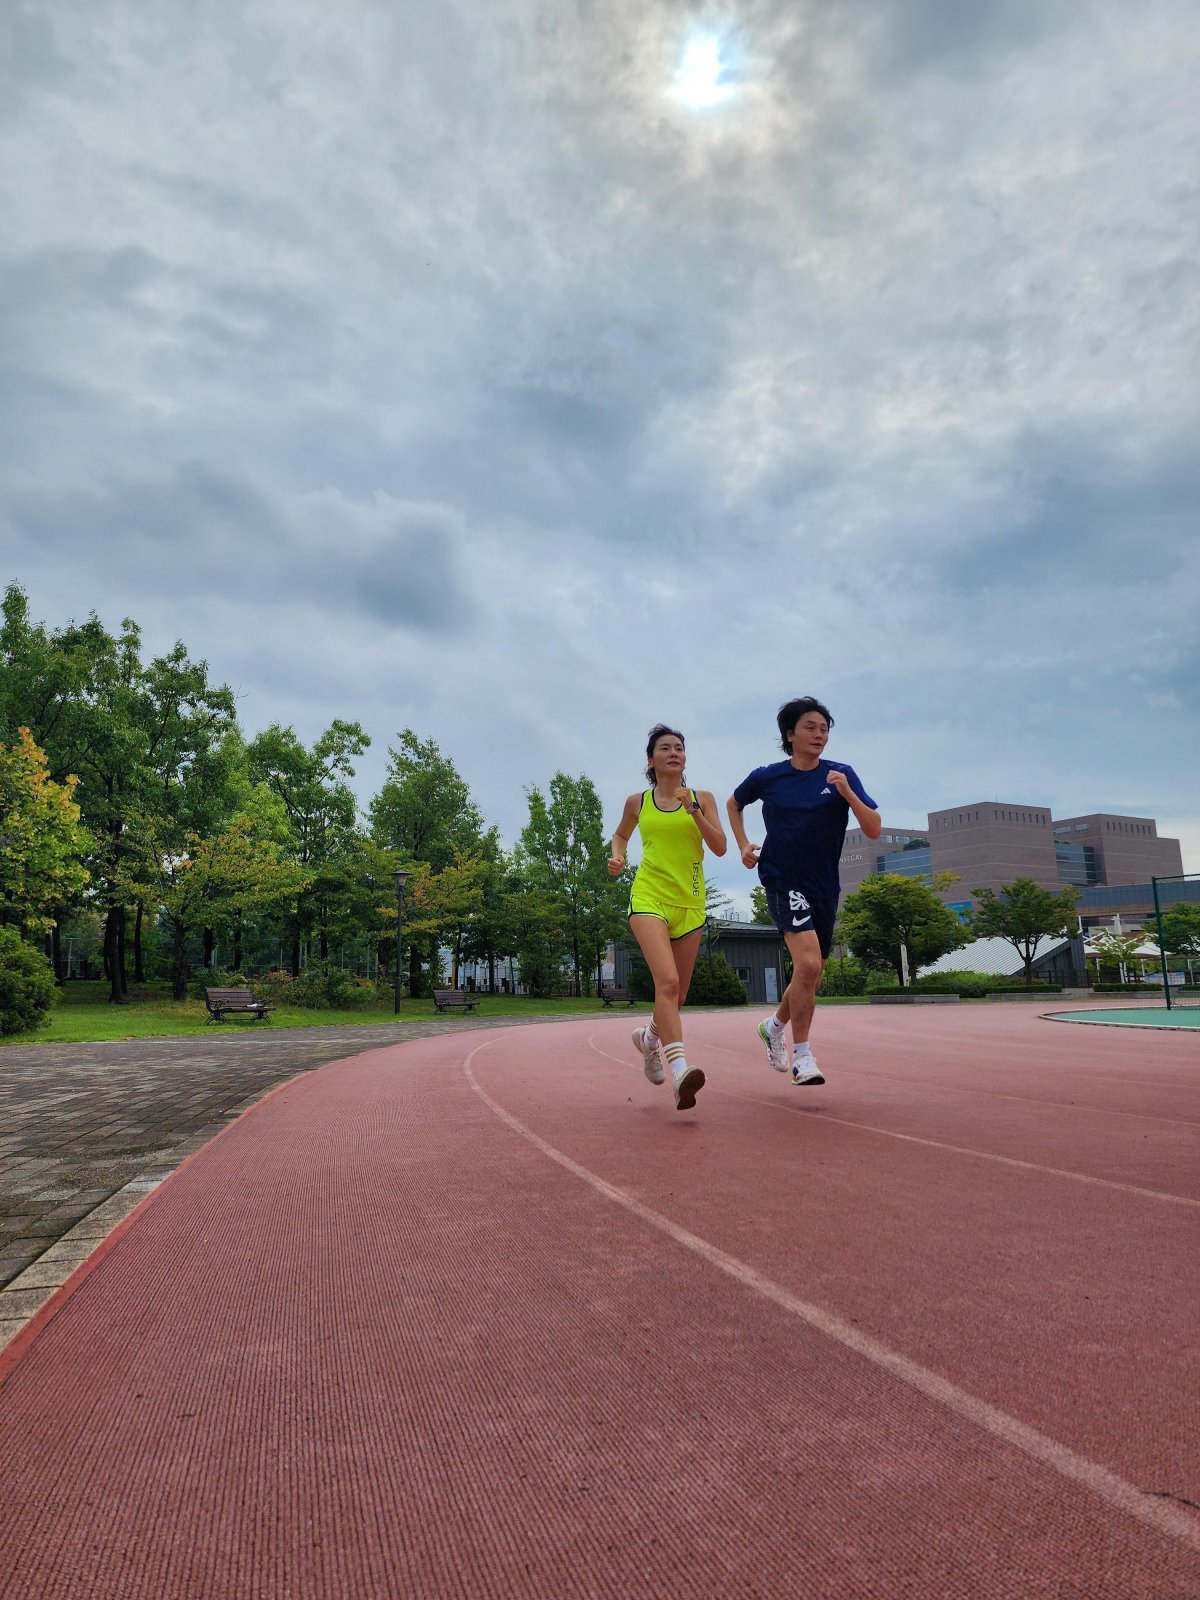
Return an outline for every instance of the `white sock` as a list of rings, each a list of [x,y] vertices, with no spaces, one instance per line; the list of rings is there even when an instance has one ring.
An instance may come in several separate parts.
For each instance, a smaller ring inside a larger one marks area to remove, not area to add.
[[[663,1047],[663,1054],[674,1077],[681,1076],[687,1069],[683,1042],[666,1043]]]
[[[646,1051],[651,1051],[659,1045],[660,1041],[653,1018],[644,1030],[644,1043]]]
[[[794,1055],[797,1059],[811,1054],[810,1042],[806,1040],[795,1044],[794,1049]]]
[[[786,1024],[779,1019],[774,1013],[767,1020],[765,1024],[768,1034],[773,1037],[778,1037],[779,1034],[784,1031]]]

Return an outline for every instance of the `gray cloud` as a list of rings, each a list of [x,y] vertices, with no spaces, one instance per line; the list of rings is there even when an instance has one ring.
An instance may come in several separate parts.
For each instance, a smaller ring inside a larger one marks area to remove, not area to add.
[[[660,716],[682,725],[713,788],[769,755],[774,705],[806,687],[833,702],[846,752],[905,821],[981,782],[1073,809],[1146,803],[1111,735],[1112,713],[1136,718],[1166,814],[1194,821],[1196,702],[1192,634],[1197,240],[1190,7],[1162,0],[1140,6],[1135,51],[1120,5],[731,3],[576,6],[466,0],[404,12],[365,3],[107,9],[61,0],[13,11],[0,54],[0,97],[16,184],[1,259],[0,541],[40,615],[138,615],[157,645],[180,634],[238,687],[249,726],[279,718],[313,734],[336,715],[360,717],[376,739],[360,781],[376,782],[394,729],[410,721],[451,749],[510,838],[523,818],[522,788],[562,766],[590,771],[608,796],[634,783],[643,729]],[[702,112],[671,97],[672,74],[694,30],[719,34],[734,95]]]

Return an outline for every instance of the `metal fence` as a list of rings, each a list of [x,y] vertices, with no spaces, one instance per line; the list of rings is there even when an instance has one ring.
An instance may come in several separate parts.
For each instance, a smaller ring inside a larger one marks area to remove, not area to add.
[[[1165,1002],[1168,1009],[1200,1007],[1200,925],[1184,926],[1178,920],[1183,907],[1195,907],[1194,897],[1181,890],[1183,885],[1200,885],[1200,874],[1190,873],[1161,878],[1153,877],[1154,912],[1160,955]]]

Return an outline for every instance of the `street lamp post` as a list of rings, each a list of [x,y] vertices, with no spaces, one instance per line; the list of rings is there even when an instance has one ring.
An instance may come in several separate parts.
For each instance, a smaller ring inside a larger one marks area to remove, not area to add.
[[[399,1015],[401,1011],[402,979],[401,960],[401,939],[403,900],[403,895],[409,872],[405,869],[395,869],[394,874],[397,902],[396,956],[394,1003],[394,1014]]]

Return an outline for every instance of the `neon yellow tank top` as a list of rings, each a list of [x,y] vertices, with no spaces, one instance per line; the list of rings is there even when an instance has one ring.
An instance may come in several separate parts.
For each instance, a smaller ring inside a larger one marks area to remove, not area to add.
[[[673,811],[662,810],[656,803],[652,788],[643,792],[638,821],[642,842],[642,858],[636,873],[635,887],[668,905],[704,907],[705,887],[702,865],[704,846],[696,825],[683,806]]]

